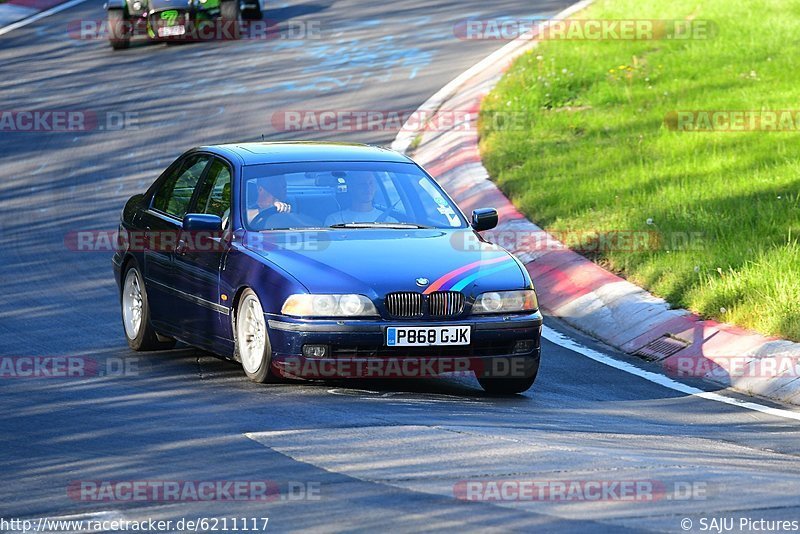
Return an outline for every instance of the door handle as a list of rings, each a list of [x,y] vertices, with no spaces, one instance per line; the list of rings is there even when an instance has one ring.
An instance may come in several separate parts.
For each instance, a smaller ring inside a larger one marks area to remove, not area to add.
[[[144,233],[144,244],[147,249],[150,249],[152,244],[151,227],[146,225]]]

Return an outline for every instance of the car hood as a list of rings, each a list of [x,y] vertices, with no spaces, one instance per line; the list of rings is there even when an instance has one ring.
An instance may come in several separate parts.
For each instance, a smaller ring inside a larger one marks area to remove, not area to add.
[[[469,295],[476,295],[484,291],[514,289],[530,287],[530,279],[513,256],[501,247],[482,241],[478,235],[470,230],[426,230],[339,229],[333,230],[293,232],[248,232],[244,238],[244,245],[267,261],[288,272],[313,293],[359,293],[374,297],[395,291],[456,290]]]

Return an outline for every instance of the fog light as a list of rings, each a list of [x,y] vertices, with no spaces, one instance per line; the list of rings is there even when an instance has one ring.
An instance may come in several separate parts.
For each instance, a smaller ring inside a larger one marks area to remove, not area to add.
[[[534,348],[535,344],[534,340],[518,340],[515,344],[514,349],[514,353],[524,353],[531,352]]]
[[[328,345],[304,345],[302,348],[302,353],[305,358],[323,358],[327,357],[328,353]]]

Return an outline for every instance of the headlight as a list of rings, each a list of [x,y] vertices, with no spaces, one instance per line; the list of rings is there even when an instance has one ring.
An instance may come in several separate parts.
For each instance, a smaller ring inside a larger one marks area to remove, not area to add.
[[[379,315],[371,300],[364,296],[355,294],[333,295],[296,294],[288,297],[282,307],[281,312],[286,315],[301,317],[372,317]]]
[[[528,290],[505,291],[495,292],[487,292],[480,295],[476,300],[471,313],[478,314],[505,313],[528,311],[536,311],[538,308],[538,301],[534,290]]]

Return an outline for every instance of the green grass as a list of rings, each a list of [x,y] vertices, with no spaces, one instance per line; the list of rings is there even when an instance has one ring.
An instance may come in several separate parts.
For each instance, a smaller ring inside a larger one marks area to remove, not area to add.
[[[800,133],[788,132],[678,132],[664,126],[665,115],[678,110],[800,110],[797,21],[800,17],[800,0],[751,0],[743,3],[726,0],[600,0],[579,18],[634,19],[701,19],[713,21],[718,31],[713,39],[682,41],[549,41],[520,58],[482,104],[481,147],[484,164],[498,185],[528,217],[552,231],[590,230],[594,231],[651,230],[665,238],[666,246],[637,251],[615,250],[594,254],[592,259],[680,307],[766,333],[800,340]],[[498,112],[529,112],[531,122],[523,129],[498,128],[487,118]],[[671,236],[702,232],[702,246],[672,247]]]

